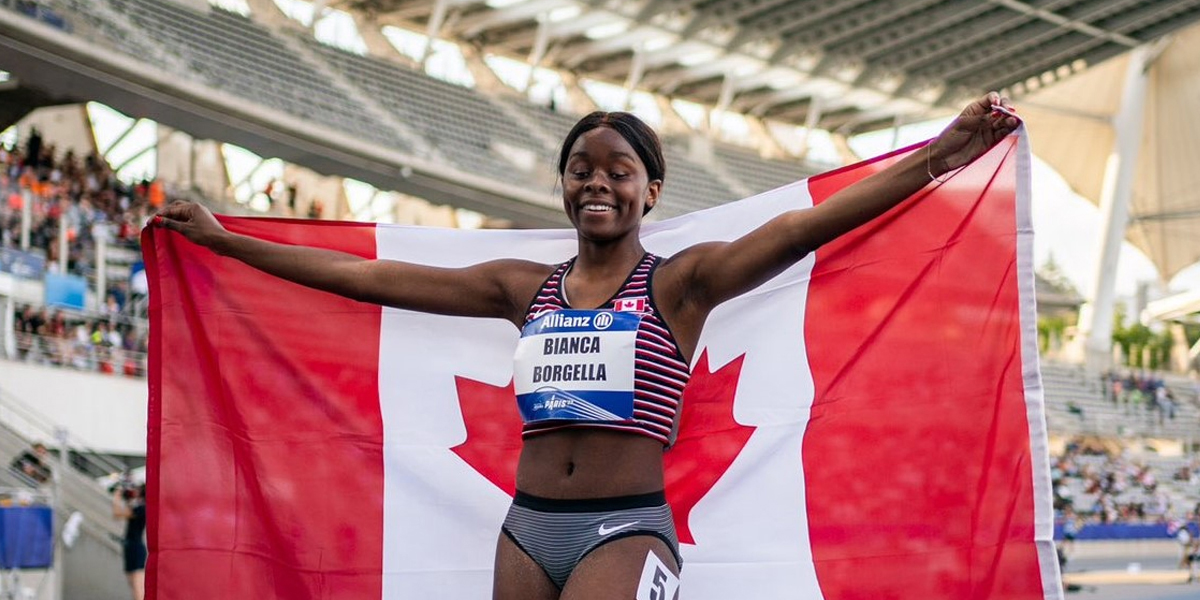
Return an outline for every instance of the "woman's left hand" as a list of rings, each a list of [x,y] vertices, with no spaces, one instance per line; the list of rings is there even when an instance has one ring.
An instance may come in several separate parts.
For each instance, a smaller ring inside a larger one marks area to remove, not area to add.
[[[927,151],[931,153],[929,163],[931,175],[938,176],[972,162],[1015,130],[1021,124],[1018,118],[992,108],[997,105],[1011,112],[1015,112],[1008,99],[995,92],[991,92],[968,105],[956,119],[932,141]]]

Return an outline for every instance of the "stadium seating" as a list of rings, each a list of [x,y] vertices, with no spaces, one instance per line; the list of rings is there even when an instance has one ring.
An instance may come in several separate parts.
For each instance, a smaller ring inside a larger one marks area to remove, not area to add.
[[[106,40],[127,55],[138,57],[152,57],[164,61],[171,61],[163,48],[154,43],[145,32],[119,17],[107,3],[90,0],[47,0],[46,4],[63,13],[70,15],[76,34],[94,40]]]
[[[1135,407],[1112,401],[1106,397],[1099,379],[1089,378],[1082,366],[1046,362],[1042,366],[1042,378],[1045,391],[1047,419],[1051,430],[1066,434],[1092,434],[1123,437],[1159,437],[1179,439],[1200,439],[1200,411],[1195,394],[1186,381],[1168,379],[1167,384],[1178,400],[1175,419],[1164,419],[1160,425],[1158,412],[1143,407]]]
[[[717,143],[714,147],[714,153],[719,161],[725,166],[726,170],[748,189],[755,193],[761,193],[815,175],[816,171],[799,163],[765,159],[760,157],[756,151],[724,143]]]
[[[539,106],[522,98],[491,96],[434,78],[394,62],[335,49],[299,32],[273,31],[251,19],[215,7],[202,12],[165,0],[46,0],[77,27],[75,33],[137,59],[150,59],[161,67],[193,78],[211,87],[299,119],[313,122],[388,148],[413,153],[429,147],[459,170],[536,190],[555,176],[556,144],[579,117]],[[665,218],[724,203],[742,196],[715,172],[734,178],[742,191],[760,192],[802,179],[813,171],[795,163],[762,159],[750,150],[718,143],[710,165],[667,143],[668,176],[657,218]],[[373,102],[409,129],[401,132],[370,115],[378,115],[360,102]],[[297,53],[280,36],[298,35],[313,52],[308,58]],[[332,70],[345,80],[337,83],[324,74]],[[423,144],[405,136],[419,135]],[[358,89],[348,90],[338,87],[347,84]]]
[[[0,5],[59,29],[70,32],[72,28],[64,19],[59,11],[34,0],[0,0]]]
[[[527,151],[532,158],[545,157],[545,147],[541,142],[509,120],[501,117],[501,111],[489,99],[470,89],[435,79],[397,64],[374,58],[360,56],[330,47],[308,38],[306,42],[348,79],[407,125],[421,134],[460,170],[495,178],[514,184],[530,184],[530,172],[546,165],[538,165],[534,159],[523,165],[510,159],[512,148]]]
[[[523,98],[508,96],[498,99],[502,102],[522,113],[532,122],[541,128],[543,134],[554,140],[562,140],[579,119],[576,115],[569,114],[538,105]]]
[[[661,218],[679,215],[726,203],[738,199],[739,195],[732,191],[713,174],[712,170],[697,163],[672,144],[666,143],[663,148],[667,167],[667,174],[661,198],[661,204],[657,214]]]
[[[263,27],[244,17],[218,9],[198,12],[164,0],[111,0],[112,6],[133,24],[183,59],[190,73],[217,89],[315,123],[392,148],[409,150],[411,146],[389,127],[366,118],[367,110],[321,75],[315,67],[305,62]],[[121,41],[108,39],[109,43]]]
[[[1131,476],[1124,476],[1123,490],[1111,496],[1110,500],[1114,506],[1141,507],[1141,515],[1136,517],[1127,516],[1117,521],[1157,523],[1162,521],[1165,516],[1177,517],[1197,506],[1200,501],[1200,484],[1176,480],[1171,477],[1180,467],[1191,463],[1193,459],[1186,457],[1161,457],[1150,454],[1139,454],[1136,459],[1085,454],[1073,456],[1072,460],[1077,467],[1098,474],[1121,472],[1128,473],[1145,468],[1152,474],[1156,483],[1152,492],[1141,485]],[[1077,513],[1086,517],[1098,517],[1100,493],[1088,490],[1088,484],[1083,476],[1065,476],[1060,478],[1056,494],[1068,499]]]

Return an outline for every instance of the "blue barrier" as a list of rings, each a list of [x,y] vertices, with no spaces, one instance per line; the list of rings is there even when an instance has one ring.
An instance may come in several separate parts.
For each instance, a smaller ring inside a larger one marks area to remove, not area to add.
[[[49,568],[53,562],[53,537],[52,512],[49,507],[41,506],[0,508],[0,566],[6,569],[19,568]]]
[[[1085,524],[1076,536],[1076,540],[1128,540],[1151,539],[1172,539],[1173,535],[1169,532],[1167,524]],[[1062,525],[1056,524],[1054,530],[1054,540],[1063,540]]]

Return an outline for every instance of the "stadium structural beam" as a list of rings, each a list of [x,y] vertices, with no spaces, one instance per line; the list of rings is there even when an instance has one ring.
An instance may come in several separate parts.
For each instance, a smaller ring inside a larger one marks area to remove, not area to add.
[[[459,36],[469,39],[479,35],[488,29],[504,27],[569,4],[571,0],[532,0],[496,9],[480,12],[464,17],[458,22],[453,30]]]
[[[623,33],[606,38],[594,40],[567,47],[570,56],[562,62],[567,68],[574,69],[588,61],[596,58],[624,51],[635,51],[640,48],[644,51],[647,40],[658,37],[671,37],[669,33],[650,27],[641,27],[631,21],[629,30]]]
[[[719,136],[721,122],[723,121],[735,94],[736,90],[736,76],[731,72],[727,72],[724,76],[718,100],[711,113],[710,121],[709,136],[714,138]]]
[[[102,155],[107,155],[109,151],[115,148],[129,136],[141,121],[141,119],[132,119],[127,127],[111,142],[104,148],[99,150]]]
[[[435,38],[437,38],[445,21],[449,0],[436,0],[431,14],[428,23],[425,43],[419,61],[418,61],[422,68],[425,66],[432,49]]]
[[[530,68],[527,76],[521,91],[527,94],[535,78],[535,73],[546,54],[548,48],[550,36],[548,14],[544,13],[537,18],[537,30],[535,36],[535,40],[529,56],[528,61]]]
[[[367,47],[369,56],[396,61],[414,69],[419,67],[413,59],[397,50],[382,32],[383,23],[368,20],[358,11],[353,11],[351,15],[363,40]]]
[[[1100,201],[1102,227],[1094,284],[1087,303],[1081,309],[1079,320],[1079,334],[1075,342],[1082,345],[1075,352],[1077,357],[1081,353],[1087,367],[1097,371],[1111,366],[1116,274],[1121,249],[1128,224],[1133,183],[1144,123],[1144,111],[1149,67],[1160,51],[1153,45],[1144,45],[1134,49],[1128,65],[1119,109],[1113,121],[1115,136],[1114,146],[1107,161]]]
[[[806,115],[803,135],[800,142],[800,148],[797,156],[802,160],[806,159],[808,153],[810,149],[810,141],[811,132],[819,125],[823,110],[824,100],[819,96],[811,97],[809,108]]]
[[[5,357],[10,360],[14,360],[17,358],[15,338],[15,332],[16,328],[15,319],[15,311],[16,309],[13,294],[6,291],[0,295],[3,300],[3,321],[4,333],[2,334],[3,340],[3,348]]]
[[[631,104],[634,92],[643,77],[645,61],[645,54],[642,49],[638,48],[634,50],[634,58],[625,85],[623,109],[628,111]]]
[[[1096,27],[1084,21],[1070,19],[1052,11],[1036,7],[1019,0],[990,0],[990,2],[1020,13],[1032,16],[1065,29],[1073,30],[1092,37],[1109,41],[1132,48],[1137,47],[1140,42],[1122,34]]]
[[[107,296],[108,276],[107,237],[103,235],[95,236],[95,291],[93,297],[94,304],[90,308],[97,311],[103,310]]]
[[[311,8],[312,12],[312,16],[309,27],[310,31],[315,31],[317,26],[324,18],[330,14],[327,10],[328,6],[328,0],[314,0]]]
[[[636,15],[633,19],[637,22],[647,22],[655,16],[675,10],[683,9],[692,4],[691,0],[653,0],[646,3]]]
[[[21,229],[19,241],[19,247],[24,252],[29,252],[31,240],[32,208],[32,204],[34,200],[30,189],[25,189],[21,191],[22,198],[21,219]]]
[[[1177,322],[1168,324],[1168,330],[1172,339],[1172,345],[1170,353],[1170,363],[1174,371],[1184,373],[1188,371],[1192,357],[1185,330],[1183,324]],[[1200,340],[1198,340],[1196,348],[1200,350]]]

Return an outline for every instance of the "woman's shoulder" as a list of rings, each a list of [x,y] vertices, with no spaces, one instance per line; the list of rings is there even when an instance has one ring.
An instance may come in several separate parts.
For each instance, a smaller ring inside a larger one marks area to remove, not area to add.
[[[498,282],[506,288],[512,296],[520,298],[533,295],[546,281],[556,271],[566,263],[550,264],[521,259],[506,258],[489,261],[476,266],[476,268],[483,269],[487,277]]]
[[[540,277],[544,279],[566,263],[548,264],[524,259],[504,258],[481,263],[479,266],[499,275],[519,279]]]
[[[675,286],[683,288],[687,287],[698,266],[711,258],[713,253],[719,249],[723,242],[703,242],[685,248],[673,254],[665,256],[656,255],[657,264],[654,276],[656,287]]]

